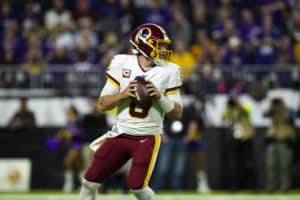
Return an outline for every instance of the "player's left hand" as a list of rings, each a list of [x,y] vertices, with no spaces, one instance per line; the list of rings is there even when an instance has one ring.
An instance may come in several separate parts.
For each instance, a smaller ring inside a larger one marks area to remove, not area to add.
[[[146,86],[148,90],[150,96],[155,98],[160,99],[161,95],[160,91],[159,91],[151,81],[147,80],[145,81],[147,82]]]

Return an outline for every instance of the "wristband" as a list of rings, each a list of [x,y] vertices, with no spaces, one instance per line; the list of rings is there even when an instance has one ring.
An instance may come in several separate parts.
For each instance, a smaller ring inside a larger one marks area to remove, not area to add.
[[[174,107],[174,102],[171,101],[166,97],[162,95],[161,96],[161,97],[158,101],[159,106],[160,106],[165,113],[169,113]]]

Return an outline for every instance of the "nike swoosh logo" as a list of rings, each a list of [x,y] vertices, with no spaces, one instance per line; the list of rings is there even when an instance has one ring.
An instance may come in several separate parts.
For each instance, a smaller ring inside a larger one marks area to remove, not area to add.
[[[147,141],[149,139],[147,139],[140,140],[141,143],[143,143]]]

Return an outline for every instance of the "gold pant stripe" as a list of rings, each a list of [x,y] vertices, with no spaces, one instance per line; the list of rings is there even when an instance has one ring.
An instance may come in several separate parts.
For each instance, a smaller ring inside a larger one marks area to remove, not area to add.
[[[149,166],[144,182],[143,187],[146,187],[148,184],[154,168],[157,157],[160,144],[161,140],[161,138],[159,134],[155,134],[154,136],[155,142],[154,141],[154,146],[150,162]]]

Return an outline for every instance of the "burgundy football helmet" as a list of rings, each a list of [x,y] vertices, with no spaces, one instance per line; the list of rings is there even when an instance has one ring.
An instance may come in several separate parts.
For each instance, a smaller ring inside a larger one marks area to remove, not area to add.
[[[161,26],[154,24],[150,23],[146,23],[146,24],[141,25],[134,30],[131,34],[131,38],[130,41],[131,43],[134,47],[134,53],[138,52],[150,59],[154,61],[154,63],[159,65],[163,63],[164,62],[169,61],[172,52],[170,49],[171,40],[169,38],[166,32]]]

